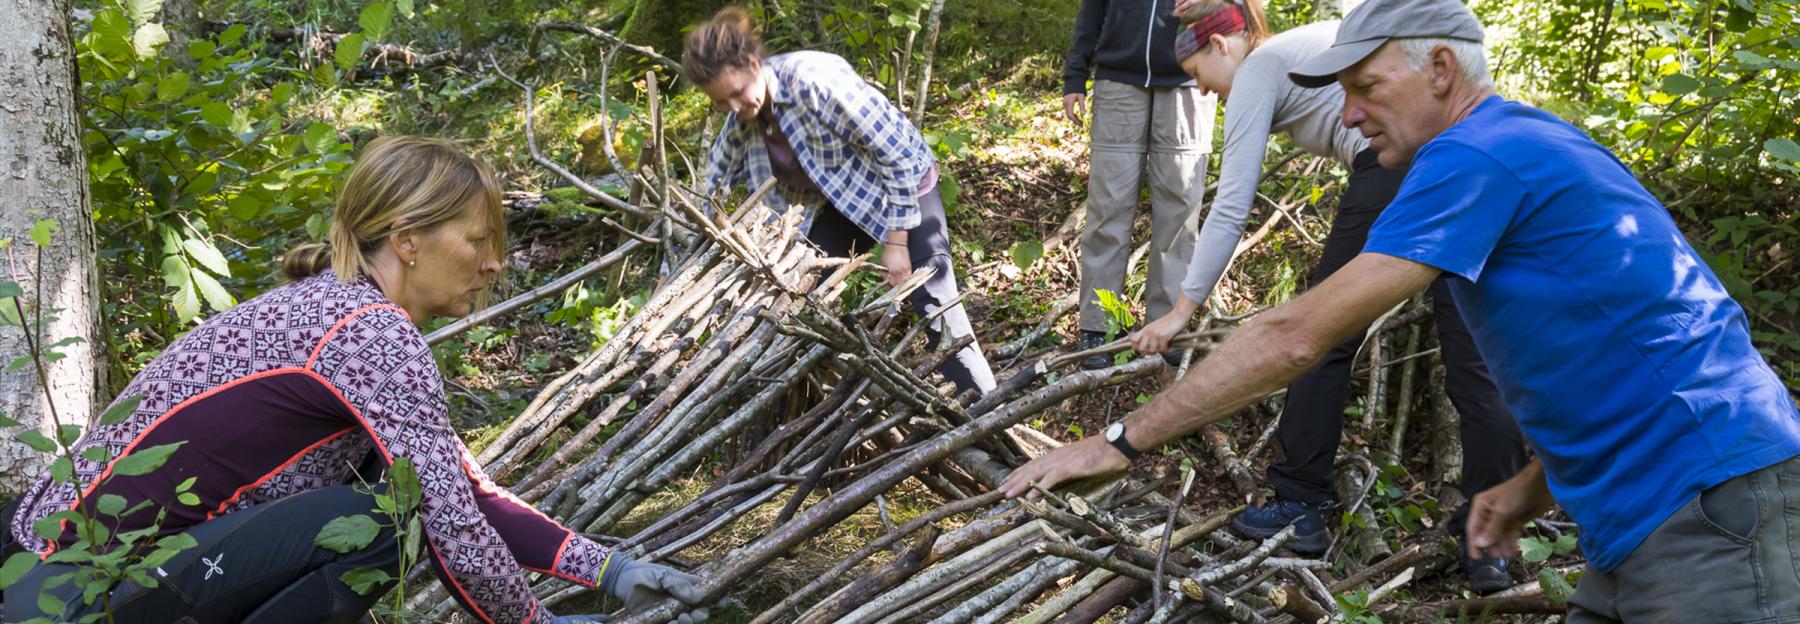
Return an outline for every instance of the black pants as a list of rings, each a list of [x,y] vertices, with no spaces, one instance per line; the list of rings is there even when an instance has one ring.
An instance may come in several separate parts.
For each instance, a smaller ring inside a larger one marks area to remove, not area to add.
[[[369,547],[345,555],[314,546],[314,538],[327,523],[340,516],[362,514],[385,526],[392,522],[375,511],[374,496],[348,485],[301,493],[201,523],[186,532],[200,543],[159,567],[159,586],[148,590],[128,581],[113,591],[113,612],[117,622],[246,623],[355,623],[390,587],[380,585],[366,596],[355,593],[339,579],[344,573],[361,568],[381,569],[392,576],[398,573],[399,553],[393,528],[384,526]],[[50,578],[76,570],[68,564],[41,565],[5,591],[5,622],[18,622],[40,616],[36,606],[39,589]],[[79,589],[70,583],[48,590],[69,604],[73,612],[52,617],[56,621],[73,620],[102,609],[83,605]]]
[[[909,295],[908,301],[920,316],[930,315],[958,295],[951,259],[945,213],[938,190],[935,186],[918,197],[922,217],[920,226],[908,231],[908,248],[914,271],[930,266],[935,274]],[[809,240],[832,257],[848,257],[872,248],[876,241],[828,204],[816,211],[807,234]],[[959,351],[937,370],[956,386],[958,394],[973,388],[984,394],[995,386],[994,375],[977,341]],[[959,302],[926,328],[933,344],[937,343],[943,330],[947,327],[951,336],[959,338],[974,333],[964,306]]]
[[[1464,458],[1461,492],[1468,497],[1511,478],[1527,463],[1523,434],[1503,402],[1455,305],[1445,274],[1428,287],[1434,303],[1433,311],[1446,372],[1444,388],[1459,414]],[[1317,504],[1334,499],[1332,469],[1342,433],[1345,403],[1354,359],[1363,339],[1362,332],[1334,347],[1316,366],[1290,384],[1276,433],[1284,454],[1266,473],[1279,498]],[[1405,172],[1380,168],[1372,149],[1359,153],[1319,263],[1308,285],[1320,283],[1362,251],[1370,228],[1396,194]],[[1460,535],[1466,513],[1466,504],[1451,517],[1451,530]]]

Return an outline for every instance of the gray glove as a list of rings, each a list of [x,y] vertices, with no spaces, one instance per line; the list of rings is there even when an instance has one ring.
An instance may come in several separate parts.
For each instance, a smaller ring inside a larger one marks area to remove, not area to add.
[[[595,614],[572,614],[570,615],[556,616],[552,618],[553,624],[600,624],[610,621],[610,617],[605,615]]]
[[[615,556],[613,564],[619,566],[615,577],[606,579],[603,586],[610,594],[624,601],[628,613],[636,613],[648,609],[668,598],[673,597],[681,603],[695,608],[679,615],[673,621],[679,624],[701,624],[707,620],[708,610],[700,605],[704,595],[698,585],[701,579],[696,576],[680,572],[666,566],[639,562]]]

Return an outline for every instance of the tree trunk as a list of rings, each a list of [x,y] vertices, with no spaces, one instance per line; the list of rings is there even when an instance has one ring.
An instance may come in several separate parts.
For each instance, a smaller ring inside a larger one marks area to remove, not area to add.
[[[0,21],[0,163],[0,240],[11,239],[11,248],[0,252],[0,278],[18,282],[25,292],[20,301],[45,309],[61,308],[57,320],[41,332],[47,344],[74,337],[82,341],[59,349],[67,357],[46,366],[49,394],[63,423],[85,426],[92,415],[100,380],[96,308],[97,286],[95,242],[77,104],[75,58],[70,40],[70,0],[0,0],[8,19]],[[0,374],[0,413],[54,435],[47,399],[33,366]],[[0,496],[10,496],[23,490],[37,474],[43,458],[7,435],[0,437]],[[19,327],[0,327],[0,360],[7,362],[27,353],[26,336]],[[60,228],[40,255],[27,231],[39,220],[53,220]]]
[[[201,20],[198,9],[199,0],[164,0],[162,17],[164,26],[170,38],[170,42],[164,49],[164,54],[170,54],[177,64],[186,67],[191,67],[193,63],[187,52],[188,44],[195,36],[204,36],[204,24]]]
[[[928,91],[932,72],[932,68],[944,4],[944,0],[933,0],[927,30],[928,34],[924,44],[924,53],[917,94],[914,99],[914,105],[911,116],[914,126],[923,128],[923,120],[929,99]]]
[[[707,18],[715,11],[729,3],[724,0],[635,0],[630,16],[618,34],[620,38],[635,44],[645,45],[670,58],[679,59],[687,29],[698,24]],[[754,3],[741,3],[752,15],[756,15]]]

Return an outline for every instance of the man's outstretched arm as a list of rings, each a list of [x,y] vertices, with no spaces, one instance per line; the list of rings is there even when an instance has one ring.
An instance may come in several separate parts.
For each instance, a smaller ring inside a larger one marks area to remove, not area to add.
[[[1319,285],[1293,301],[1258,315],[1238,330],[1180,380],[1126,419],[1126,439],[1135,449],[1150,450],[1230,414],[1280,388],[1312,367],[1333,345],[1369,326],[1382,314],[1429,285],[1442,271],[1428,265],[1381,254],[1362,253]],[[1122,454],[1095,435],[1050,452],[1013,472],[1001,487],[1009,498],[1026,493],[1034,481],[1046,489],[1071,480],[1124,469],[1129,465]]]

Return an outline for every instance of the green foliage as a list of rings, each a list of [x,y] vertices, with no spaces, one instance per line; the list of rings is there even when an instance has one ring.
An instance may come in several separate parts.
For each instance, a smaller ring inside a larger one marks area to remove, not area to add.
[[[1098,304],[1106,314],[1106,340],[1111,341],[1122,335],[1137,324],[1137,319],[1132,311],[1130,303],[1112,291],[1105,289],[1096,289],[1095,294]]]
[[[1568,3],[1537,3],[1507,0],[1481,3],[1475,9],[1490,25],[1530,25],[1503,39],[1490,52],[1503,94],[1525,98],[1577,124],[1614,151],[1667,205],[1731,293],[1748,311],[1758,346],[1792,387],[1800,386],[1800,338],[1796,338],[1796,299],[1800,299],[1800,271],[1795,270],[1790,256],[1800,240],[1800,190],[1792,183],[1800,162],[1800,119],[1792,107],[1800,88],[1800,3],[1738,0],[1580,0]]]
[[[1383,620],[1379,616],[1375,615],[1368,599],[1370,593],[1358,591],[1338,595],[1334,597],[1342,614],[1341,621],[1350,624],[1382,624]]]
[[[1045,255],[1045,248],[1042,242],[1037,240],[1028,240],[1015,243],[1009,250],[1009,254],[1015,266],[1022,271],[1028,270],[1034,263]]]
[[[137,449],[123,457],[113,464],[112,473],[117,476],[139,476],[151,473],[164,464],[171,455],[183,445],[184,441],[168,444],[160,445],[144,449]]]
[[[81,74],[92,196],[106,289],[104,314],[126,333],[136,329],[166,339],[181,332],[207,309],[221,310],[236,304],[232,292],[253,294],[270,284],[272,266],[312,219],[328,212],[333,178],[350,164],[349,144],[341,144],[331,126],[290,118],[296,92],[311,83],[309,75],[269,57],[240,24],[209,39],[195,39],[183,50],[170,50],[142,34],[162,28],[142,21],[147,0],[126,3],[102,3],[76,45]]]
[[[150,540],[158,533],[169,509],[158,507],[150,526],[114,533],[122,519],[148,510],[153,501],[145,499],[132,506],[125,497],[106,493],[95,500],[82,499],[79,505],[36,520],[33,533],[47,541],[59,540],[67,526],[74,529],[77,540],[46,557],[41,563],[69,564],[71,571],[47,578],[42,586],[46,590],[73,583],[80,590],[85,613],[79,622],[113,621],[110,590],[128,579],[146,588],[156,587],[158,581],[148,573],[197,543],[184,533]],[[25,340],[26,353],[13,361],[33,367],[37,387],[43,391],[49,408],[43,416],[49,421],[16,433],[13,439],[36,451],[50,455],[50,477],[56,485],[88,493],[116,477],[144,475],[160,467],[185,441],[136,450],[115,462],[102,444],[80,451],[80,457],[96,463],[112,462],[96,483],[88,483],[75,469],[76,450],[83,432],[81,425],[62,423],[55,396],[50,393],[45,364],[62,356],[56,350],[81,341],[77,338],[65,338],[46,345],[44,331],[59,310],[27,308],[24,289],[12,281],[0,281],[0,305],[10,307]],[[36,553],[26,552],[10,556],[0,570],[0,589],[20,581],[40,563]],[[38,221],[28,235],[40,259],[33,282],[43,284],[41,254],[58,230],[54,222]],[[141,396],[120,397],[101,415],[100,422],[111,424],[125,419],[141,402]],[[75,606],[48,592],[40,590],[35,603],[41,611],[61,619]],[[179,503],[193,506],[200,501],[188,491],[197,480],[190,477],[176,488]],[[0,426],[20,426],[15,420],[0,416]],[[46,424],[56,432],[53,437],[39,431]]]
[[[364,515],[349,515],[335,518],[326,524],[314,538],[314,545],[334,552],[343,553],[355,552],[369,546],[378,535],[381,526],[373,519]]]
[[[1520,538],[1519,543],[1522,558],[1526,561],[1534,563],[1541,563],[1554,556],[1562,556],[1573,552],[1577,546],[1577,540],[1574,534],[1564,534],[1554,540],[1540,536],[1525,536]]]
[[[339,579],[360,595],[368,595],[390,581],[397,584],[392,605],[380,605],[395,622],[405,622],[404,598],[406,594],[404,584],[408,571],[416,562],[424,536],[422,520],[417,512],[423,495],[416,467],[408,456],[395,457],[384,478],[385,489],[368,488],[377,505],[372,510],[387,520],[386,525],[367,515],[359,514],[338,517],[328,522],[314,538],[315,545],[337,552],[346,553],[370,547],[384,526],[394,528],[400,555],[397,575],[390,575],[384,570],[364,568],[347,571]]]
[[[1544,568],[1538,572],[1538,580],[1545,596],[1555,604],[1566,604],[1575,592],[1575,587],[1566,576],[1550,568]]]
[[[608,296],[605,292],[589,288],[586,282],[575,286],[564,292],[560,306],[544,315],[547,321],[582,330],[592,336],[592,346],[597,349],[612,337],[648,299],[648,291],[625,297]]]

